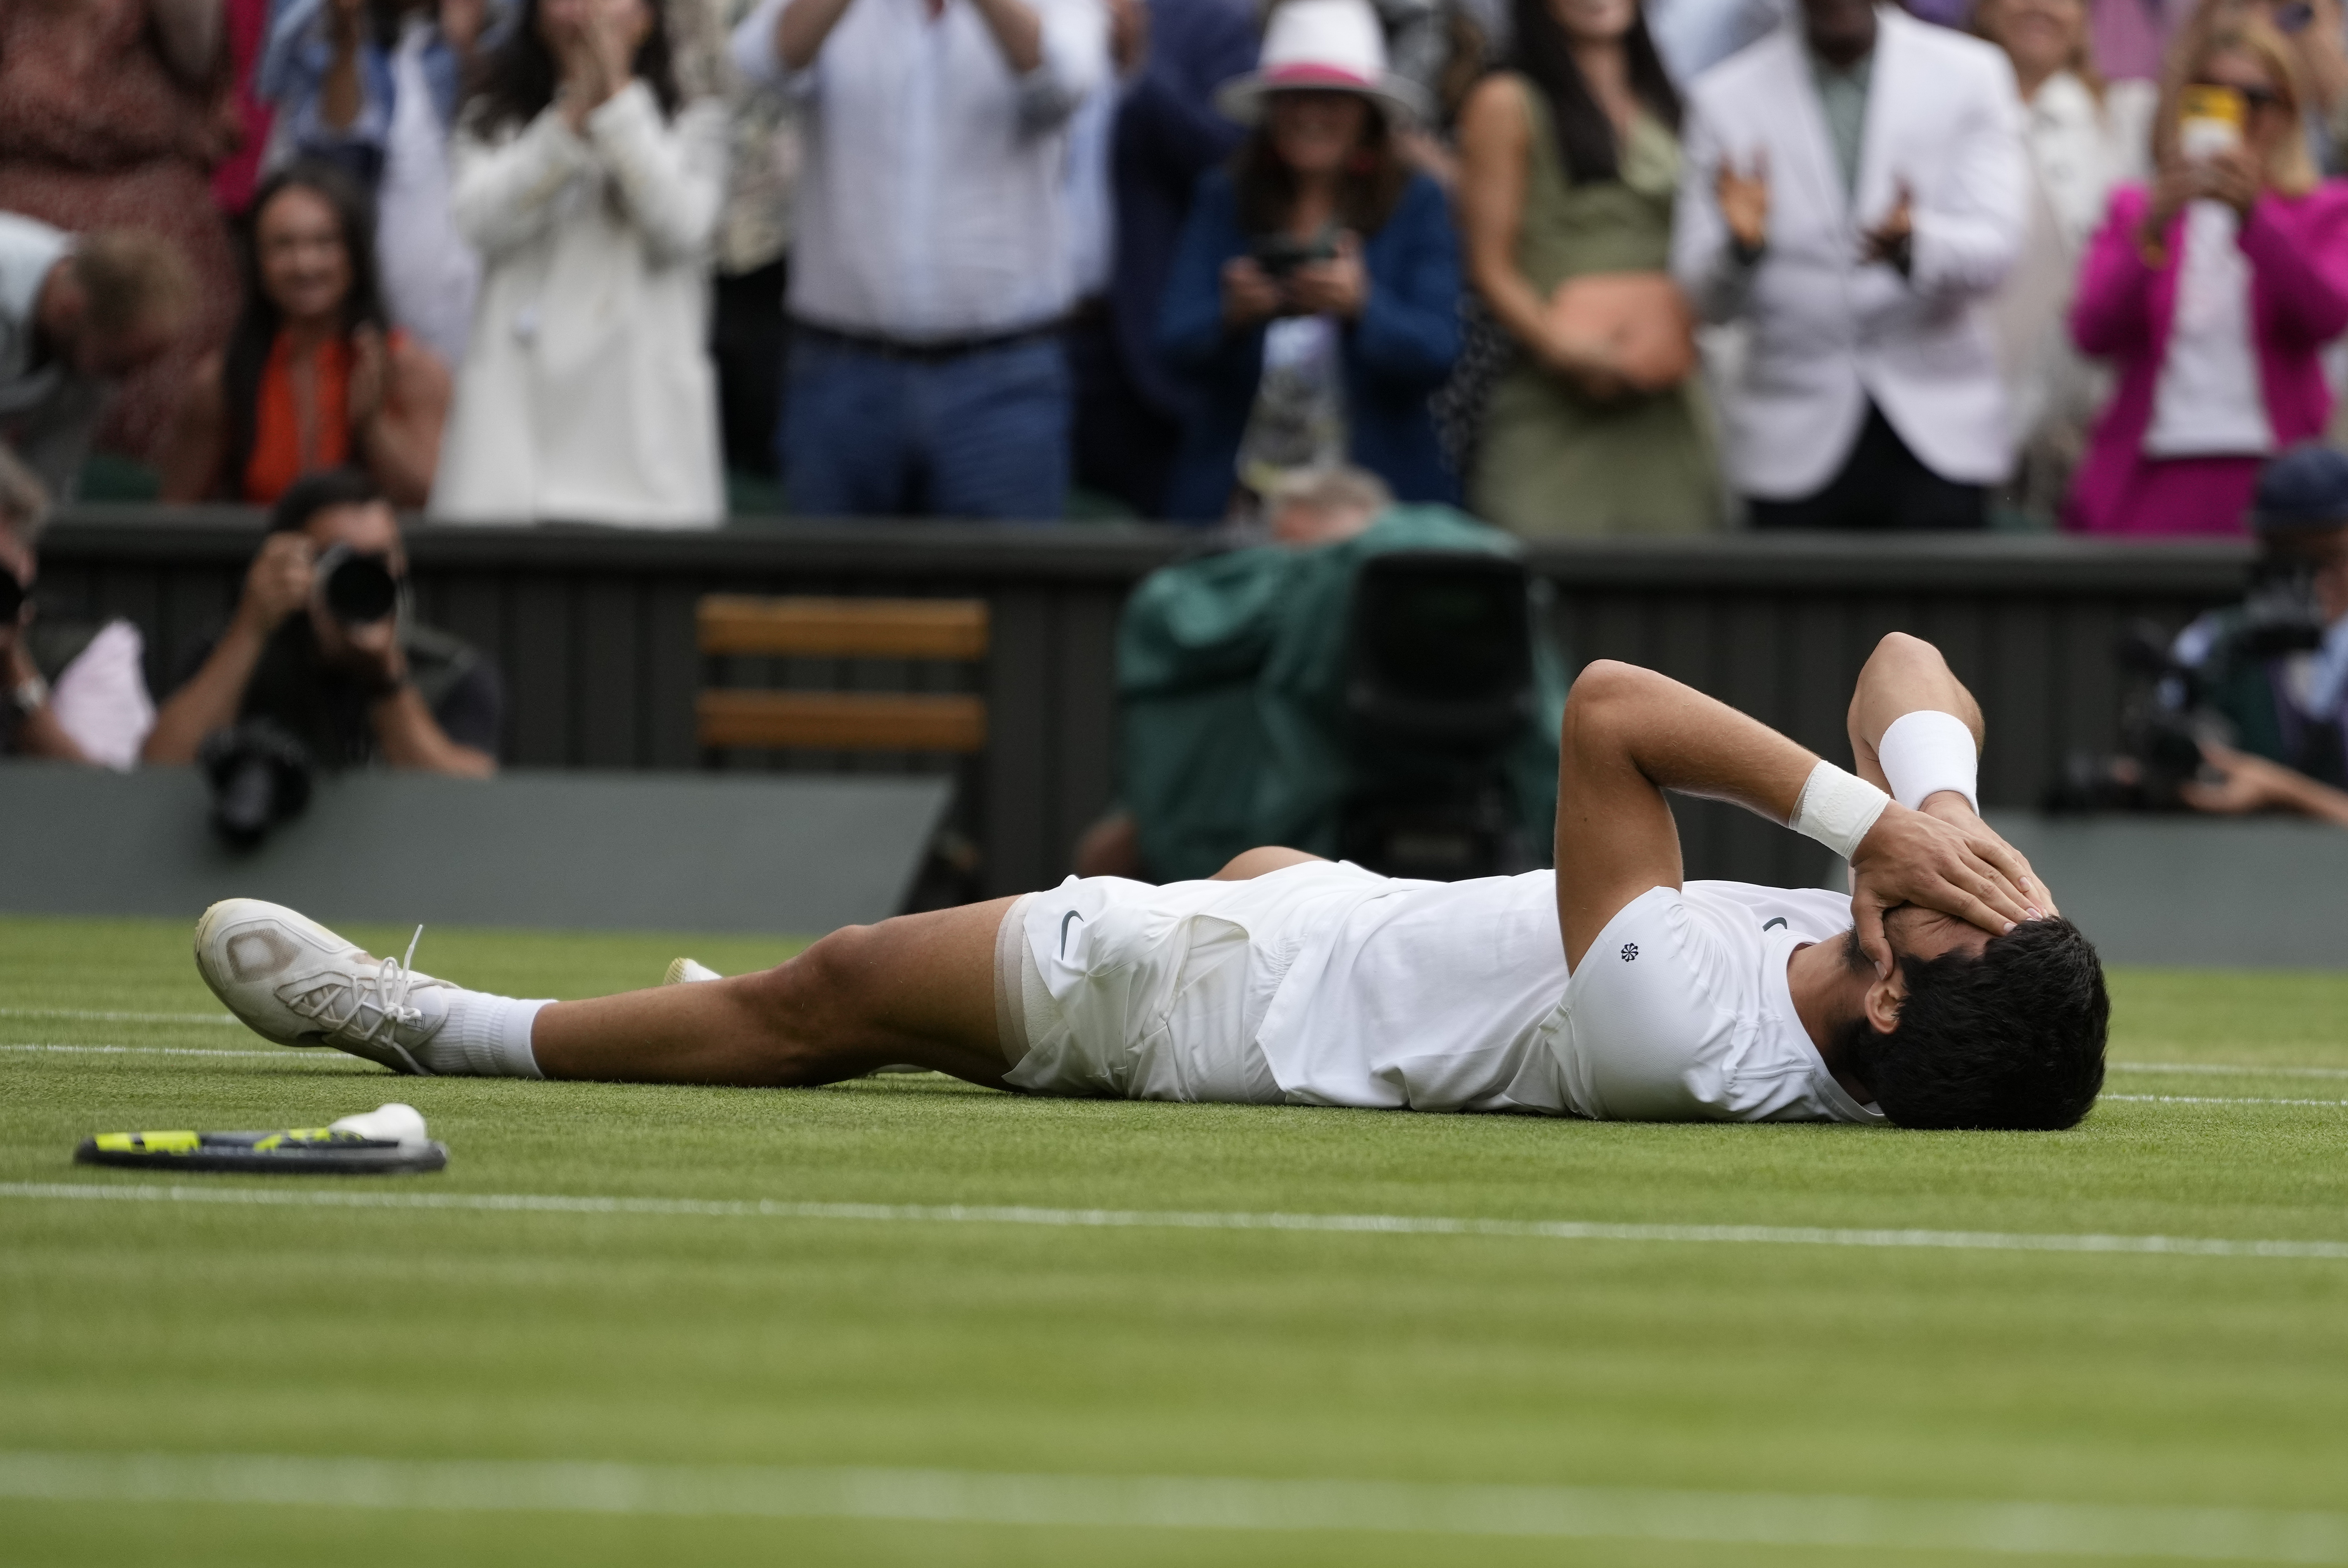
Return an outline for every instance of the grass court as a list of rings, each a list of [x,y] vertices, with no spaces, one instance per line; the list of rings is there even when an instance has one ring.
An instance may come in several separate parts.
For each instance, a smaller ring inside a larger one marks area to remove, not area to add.
[[[536,1563],[1823,1565],[2217,1561],[2348,1563],[2348,975],[2118,971],[2107,1099],[2074,1134],[1924,1134],[1822,1126],[1661,1127],[1305,1109],[1022,1100],[924,1074],[791,1092],[397,1078],[339,1053],[277,1050],[229,1022],[190,962],[191,923],[4,919],[0,931],[0,1560],[9,1563]],[[312,1126],[393,1099],[416,1104],[453,1153],[445,1174],[366,1179],[161,1178],[70,1165],[73,1144],[95,1130]],[[575,996],[654,982],[680,951],[730,973],[778,961],[788,943],[430,930],[416,956],[425,972],[515,995]],[[405,949],[407,932],[351,927],[376,953]]]

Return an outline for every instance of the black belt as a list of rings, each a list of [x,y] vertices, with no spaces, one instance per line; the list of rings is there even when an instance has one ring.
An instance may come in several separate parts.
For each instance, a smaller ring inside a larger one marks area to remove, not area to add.
[[[845,347],[882,358],[932,363],[1058,338],[1067,323],[1057,318],[1046,323],[1003,332],[944,339],[908,340],[847,331],[794,319],[791,325],[794,335],[817,344]]]

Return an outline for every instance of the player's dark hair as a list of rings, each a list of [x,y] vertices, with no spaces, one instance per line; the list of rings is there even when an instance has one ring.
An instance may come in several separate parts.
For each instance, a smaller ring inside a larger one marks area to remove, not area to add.
[[[361,469],[347,467],[314,471],[298,478],[282,492],[269,514],[270,533],[298,531],[305,528],[316,514],[331,508],[370,505],[386,500],[383,491],[372,476]]]
[[[2102,1085],[2110,1004],[2099,958],[2088,940],[2066,919],[2033,920],[1989,941],[1978,956],[1958,950],[1930,959],[1900,957],[1907,992],[1894,1031],[1876,1033],[1862,1016],[1839,1042],[1843,1062],[1874,1091],[1886,1118],[1906,1129],[2057,1130],[2075,1126],[2092,1106]]]

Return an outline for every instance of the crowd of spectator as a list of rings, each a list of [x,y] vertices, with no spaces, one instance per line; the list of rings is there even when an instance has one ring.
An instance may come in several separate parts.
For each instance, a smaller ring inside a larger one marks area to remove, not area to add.
[[[271,504],[304,473],[357,468],[395,504],[452,521],[553,520],[707,527],[733,510],[1045,521],[1076,508],[1208,524],[1257,517],[1282,473],[1352,462],[1406,501],[1447,501],[1519,534],[2053,525],[2113,534],[2240,532],[2260,459],[2327,431],[2348,359],[2348,21],[2330,0],[45,0],[0,16],[0,432],[51,490]]]

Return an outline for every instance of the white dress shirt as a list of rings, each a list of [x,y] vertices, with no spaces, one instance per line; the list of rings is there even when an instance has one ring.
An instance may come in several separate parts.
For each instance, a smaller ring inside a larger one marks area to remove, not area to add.
[[[987,335],[1048,325],[1067,312],[1076,297],[1066,225],[1067,118],[1108,77],[1107,10],[1096,0],[1027,0],[1042,24],[1042,60],[1032,71],[1015,75],[973,4],[953,0],[932,19],[926,0],[852,0],[807,69],[786,72],[775,47],[777,24],[788,0],[766,0],[733,33],[731,57],[750,82],[783,81],[804,102],[805,161],[797,191],[789,303],[793,316],[821,327],[915,343]]]

